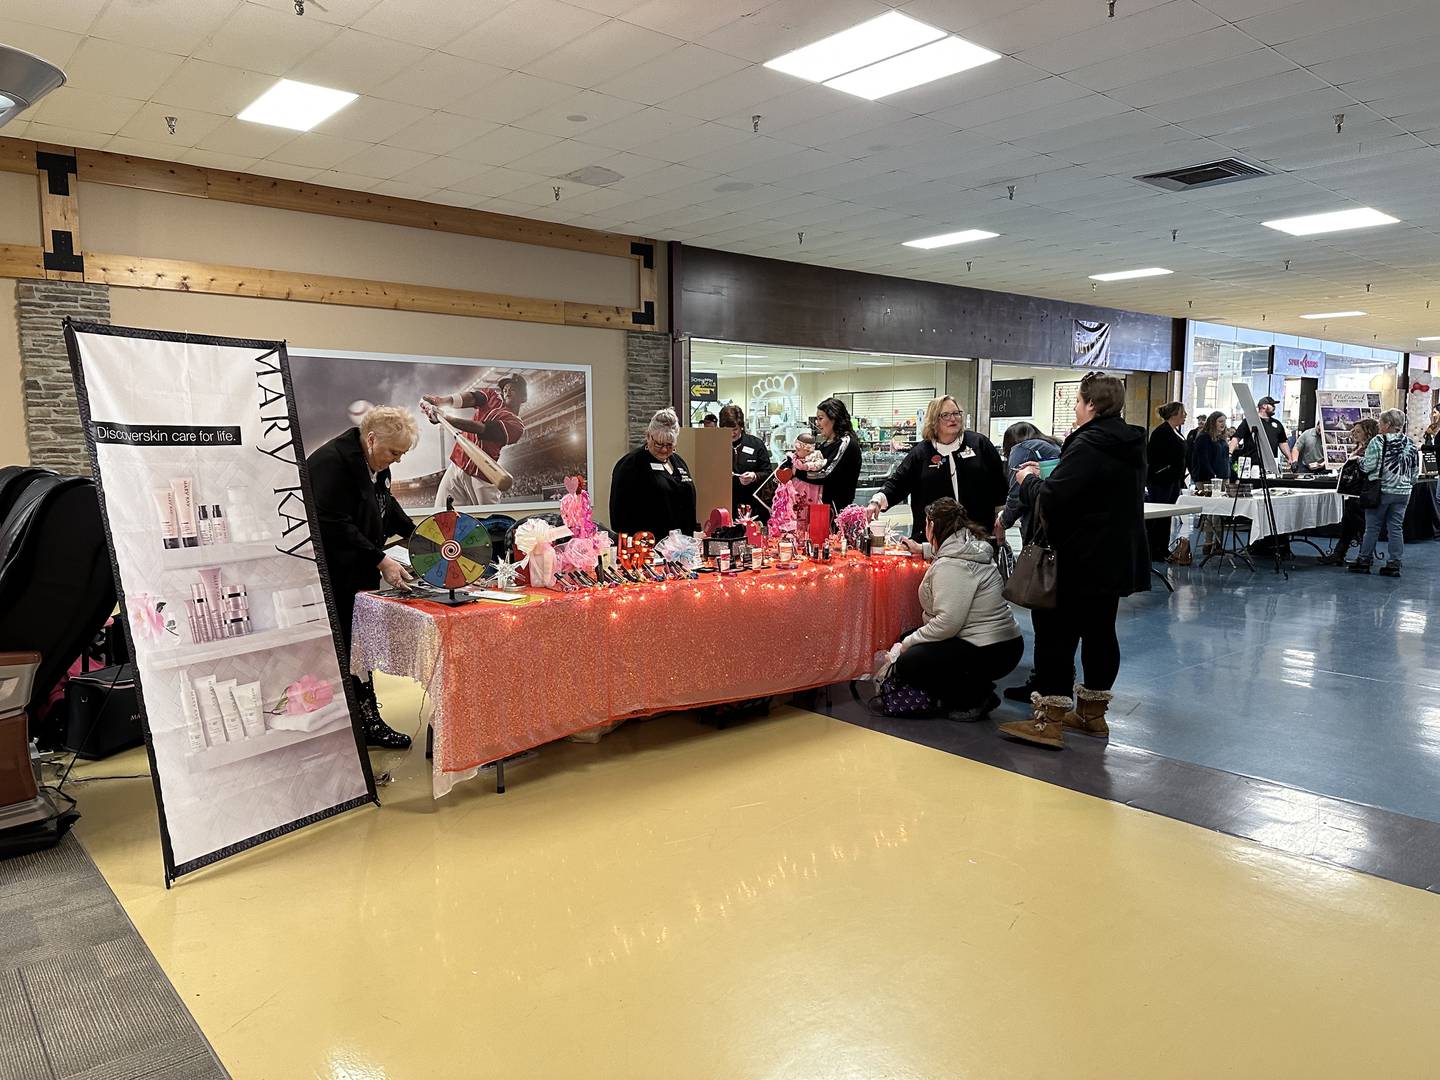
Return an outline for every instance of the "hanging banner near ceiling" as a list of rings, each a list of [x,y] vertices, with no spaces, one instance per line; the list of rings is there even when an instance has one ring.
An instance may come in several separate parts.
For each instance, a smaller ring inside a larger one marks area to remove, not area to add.
[[[1106,368],[1110,367],[1110,324],[1077,319],[1074,322],[1072,342],[1072,367]]]
[[[1293,377],[1323,378],[1325,373],[1326,355],[1322,349],[1306,349],[1277,345],[1272,347],[1272,374],[1276,376]]]
[[[1378,421],[1382,410],[1380,392],[1322,390],[1317,392],[1317,408],[1319,413],[1322,443],[1327,468],[1339,471],[1352,450],[1351,428],[1362,419],[1368,417]]]
[[[284,343],[195,336],[66,322],[66,338],[118,587],[130,634],[161,829],[167,887],[174,878],[342,811],[378,800],[342,665],[335,608],[314,536],[308,481]]]

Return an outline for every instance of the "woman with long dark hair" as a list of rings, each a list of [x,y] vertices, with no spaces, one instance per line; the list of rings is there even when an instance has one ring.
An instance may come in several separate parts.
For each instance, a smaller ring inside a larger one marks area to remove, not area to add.
[[[1172,401],[1159,407],[1158,412],[1162,422],[1150,433],[1147,454],[1146,501],[1173,505],[1177,501],[1185,479],[1187,463],[1187,445],[1179,430],[1188,416],[1182,402]],[[1167,560],[1170,554],[1169,549],[1172,519],[1164,518],[1147,522],[1147,528],[1151,561]],[[1188,561],[1190,557],[1190,540],[1183,537],[1175,552],[1176,561]]]
[[[1223,412],[1213,411],[1204,421],[1190,441],[1187,460],[1188,470],[1193,483],[1198,484],[1228,477],[1230,460],[1226,431],[1226,417]],[[1191,566],[1195,553],[1209,554],[1202,550],[1201,536],[1203,529],[1202,515],[1197,515],[1182,553],[1179,549],[1169,560],[1181,566]]]
[[[1009,486],[1005,506],[997,522],[997,536],[1020,521],[1022,543],[1028,543],[1033,537],[1033,521],[1025,515],[1019,496],[1019,486],[1015,479],[1016,470],[1028,462],[1043,462],[1058,459],[1061,453],[1061,442],[1047,435],[1032,423],[1022,421],[1011,425],[1005,431],[1002,442],[1002,455],[1006,463],[1006,480]]]
[[[819,437],[818,449],[825,460],[823,468],[812,470],[797,470],[797,479],[821,485],[823,502],[837,513],[853,503],[862,465],[862,454],[848,408],[837,398],[829,397],[817,405],[814,421]]]
[[[1125,399],[1124,381],[1105,373],[1091,373],[1081,380],[1075,407],[1076,428],[1066,441],[1058,465],[1048,478],[1041,479],[1037,463],[1023,465],[1018,474],[1023,504],[1039,515],[1048,545],[1056,555],[1057,607],[1031,611],[1034,634],[1034,683],[1032,719],[1001,725],[1001,733],[1042,746],[1061,749],[1066,728],[1099,737],[1109,736],[1106,714],[1121,662],[1116,628],[1119,598],[1149,589],[1151,574],[1144,525],[1145,431],[1126,423],[1122,416]],[[1084,683],[1074,683],[1076,646],[1081,648]]]

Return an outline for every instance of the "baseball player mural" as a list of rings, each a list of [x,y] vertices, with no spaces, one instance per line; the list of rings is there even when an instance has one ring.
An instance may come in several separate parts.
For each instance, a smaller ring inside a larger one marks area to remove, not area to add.
[[[452,497],[456,506],[496,504],[513,483],[513,478],[498,464],[503,447],[519,443],[526,430],[519,414],[528,397],[528,384],[524,376],[516,374],[502,377],[493,388],[481,388],[450,395],[424,395],[424,414],[431,423],[447,427],[457,440],[437,494],[437,503],[442,506]],[[470,419],[450,416],[440,411],[443,406],[473,410]]]

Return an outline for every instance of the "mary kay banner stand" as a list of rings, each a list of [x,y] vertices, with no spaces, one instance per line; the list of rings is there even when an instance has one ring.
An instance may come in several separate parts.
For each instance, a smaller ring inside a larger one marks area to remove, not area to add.
[[[136,681],[159,812],[167,888],[175,878],[326,817],[378,800],[344,669],[334,603],[315,536],[315,521],[284,343],[196,336],[66,322],[66,337],[117,584],[134,648]]]

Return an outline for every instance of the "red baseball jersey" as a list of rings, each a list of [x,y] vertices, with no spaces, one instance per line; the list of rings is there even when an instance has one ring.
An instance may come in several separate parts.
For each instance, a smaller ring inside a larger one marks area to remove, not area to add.
[[[492,421],[498,422],[504,428],[505,438],[503,442],[486,440],[477,434],[462,431],[459,436],[477,444],[488,455],[498,463],[502,447],[518,442],[523,436],[524,426],[521,420],[504,405],[501,395],[493,389],[480,390],[481,402],[474,410],[471,420],[475,423],[483,425]],[[480,477],[480,472],[458,444],[452,449],[451,462],[463,470],[468,476]]]

